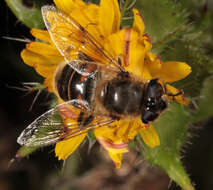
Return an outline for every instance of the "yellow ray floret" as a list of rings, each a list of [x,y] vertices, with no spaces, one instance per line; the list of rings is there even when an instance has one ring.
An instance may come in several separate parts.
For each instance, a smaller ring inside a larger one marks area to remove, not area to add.
[[[55,149],[55,153],[59,160],[64,160],[68,158],[68,156],[70,156],[76,149],[81,143],[84,139],[87,134],[88,133],[84,133],[84,134],[79,135],[68,140],[62,141],[57,143]]]

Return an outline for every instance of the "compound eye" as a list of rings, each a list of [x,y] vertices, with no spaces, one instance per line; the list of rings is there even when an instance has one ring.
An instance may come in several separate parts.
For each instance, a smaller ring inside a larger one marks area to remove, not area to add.
[[[158,113],[154,113],[149,111],[148,111],[144,112],[144,113],[141,118],[141,119],[144,124],[148,124],[149,122],[153,121],[157,118],[159,114]]]
[[[167,108],[167,103],[163,101],[161,101],[159,105],[160,110],[163,110]]]
[[[149,98],[146,104],[146,106],[147,110],[154,111],[158,110],[157,109],[157,102],[155,98]]]
[[[147,105],[148,106],[155,106],[156,102],[156,99],[154,98],[148,98]]]

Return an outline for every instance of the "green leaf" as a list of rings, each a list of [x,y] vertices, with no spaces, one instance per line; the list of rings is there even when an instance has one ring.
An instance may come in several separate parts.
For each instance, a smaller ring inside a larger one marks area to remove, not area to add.
[[[133,13],[131,8],[134,6],[135,2],[134,0],[125,0],[127,1],[123,1],[123,4],[121,0],[120,2],[121,18],[121,27],[131,27],[133,22]]]
[[[208,118],[212,116],[213,116],[213,98],[213,76],[211,76],[205,80],[201,92],[196,108],[196,112],[192,115],[194,123]]]
[[[179,35],[179,33],[185,30],[186,19],[186,15],[182,8],[180,4],[170,0],[147,0],[143,1],[137,1],[135,7],[136,8],[140,11],[144,19],[145,25],[145,32],[150,36],[153,43],[153,47],[154,51],[158,53],[166,46],[168,42],[175,38]]]
[[[43,19],[41,13],[41,2],[37,0],[5,0],[7,4],[11,10],[21,22],[22,22],[27,26],[30,28],[44,28],[44,24]],[[45,3],[46,1],[42,2]]]
[[[20,159],[25,157],[31,154],[40,148],[41,147],[36,147],[22,146],[22,148],[21,146],[17,152],[15,157],[17,158],[15,159]]]
[[[192,68],[192,73],[188,77],[183,80],[174,83],[175,86],[179,88],[184,90],[184,93],[188,96],[193,97],[197,97],[200,93],[200,89],[202,88],[203,82],[207,77],[213,74],[213,59],[212,52],[213,48],[212,43],[212,32],[213,26],[212,22],[213,16],[213,12],[210,11],[210,5],[208,8],[208,12],[205,8],[205,3],[196,0],[190,1],[179,0],[185,9],[185,12],[189,15],[188,18],[190,25],[188,25],[186,30],[181,35],[177,40],[170,41],[164,49],[160,54],[162,60],[168,60],[174,61],[172,60],[187,62]]]
[[[213,26],[211,21],[213,17],[211,12],[207,12],[204,16],[200,6],[204,4],[202,3],[198,4],[197,0],[192,2],[194,3],[183,3],[183,1],[157,0],[152,0],[148,1],[137,1],[135,7],[139,9],[144,19],[145,25],[145,30],[151,38],[153,45],[152,51],[160,56],[163,61],[184,61],[192,67],[192,73],[186,78],[173,84],[179,89],[183,89],[186,96],[195,97],[199,95],[202,84],[206,77],[210,76],[213,72],[213,60],[211,55],[212,49],[211,41],[212,37],[212,29],[211,25]],[[190,5],[192,4],[196,8],[199,4],[199,9],[193,9]],[[207,46],[210,50],[205,50]],[[198,19],[193,21],[192,18]],[[205,31],[205,35],[201,33]],[[186,15],[192,16],[190,18]],[[186,24],[194,22],[192,24]]]
[[[189,178],[181,162],[180,157],[180,152],[183,145],[186,139],[187,135],[187,126],[189,122],[189,114],[186,110],[182,105],[176,103],[172,103],[169,107],[167,111],[161,115],[159,119],[153,124],[159,135],[160,139],[160,144],[158,147],[152,148],[149,147],[143,142],[142,152],[145,159],[152,164],[158,166],[164,170],[169,176],[173,180],[185,190],[193,190],[194,188],[191,183]]]
[[[201,47],[200,48],[196,41],[199,40],[199,37],[195,37],[190,40],[187,39],[179,41],[175,41],[171,43],[169,43],[169,48],[165,48],[165,49],[161,54],[161,58],[164,60],[174,61],[173,60],[186,62],[186,63],[190,65],[192,69],[192,73],[186,78],[180,81],[174,83],[175,86],[180,89],[183,89],[186,95],[191,97],[195,97],[199,95],[202,84],[206,77],[207,77],[211,74],[213,66],[213,61],[209,59]]]

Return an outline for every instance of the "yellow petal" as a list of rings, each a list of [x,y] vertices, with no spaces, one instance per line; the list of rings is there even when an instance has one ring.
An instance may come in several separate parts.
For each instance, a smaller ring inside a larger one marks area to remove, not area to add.
[[[131,29],[127,28],[125,28],[116,33],[113,34],[108,37],[105,44],[105,49],[106,49],[110,52],[112,52],[113,57],[120,57],[122,60],[122,64],[125,69],[126,70],[143,79],[147,79],[148,80],[152,78],[148,68],[144,67],[144,59],[146,51],[147,51],[145,47],[140,41],[139,34],[135,31]]]
[[[46,78],[48,77],[49,79],[50,77],[53,78],[54,73],[57,67],[58,66],[52,65],[53,66],[43,65],[37,64],[39,65],[34,65],[35,70],[42,76]]]
[[[186,99],[182,93],[181,95],[175,96],[171,97],[173,96],[169,96],[170,101],[171,100],[174,100],[183,105],[186,106],[188,105],[189,101],[187,98]],[[180,92],[181,91],[172,86],[168,84],[166,84],[167,89],[170,94],[176,94]]]
[[[51,45],[39,42],[32,42],[28,44],[27,43],[26,48],[29,50],[35,53],[40,54],[46,57],[50,57],[52,59],[57,59],[59,62],[63,60],[64,59],[56,48],[57,47],[51,46]]]
[[[123,58],[124,41],[124,30],[122,30],[118,31],[118,32],[111,35],[105,40],[104,48],[109,52],[111,52],[112,56],[116,58],[116,57],[121,56],[123,56],[120,58]]]
[[[55,0],[57,7],[58,8],[63,11],[65,12],[73,18],[75,18],[79,24],[85,28],[88,32],[94,36],[99,37],[100,33],[97,26],[98,24],[98,18],[99,6],[94,4],[87,4],[80,0]]]
[[[113,6],[114,16],[113,29],[112,33],[113,31],[113,33],[118,31],[120,28],[120,21],[121,17],[119,5],[117,0],[112,0]]]
[[[87,24],[89,24],[94,25],[95,23],[98,24],[98,18],[97,16],[99,12],[100,7],[98,5],[92,4],[88,4],[86,8],[85,9],[84,14],[86,18],[89,18],[87,19],[91,22]],[[87,28],[86,28],[87,30],[89,29]],[[96,25],[95,27],[97,27]]]
[[[119,169],[121,167],[122,161],[122,153],[118,153],[118,154],[110,152],[109,150],[108,153],[110,157],[114,163],[117,169]]]
[[[126,143],[120,142],[122,143],[118,143],[110,141],[110,139],[108,138],[99,137],[97,138],[96,136],[96,138],[98,141],[102,146],[104,148],[107,150],[112,152],[113,153],[121,153],[128,152],[128,144]]]
[[[88,133],[84,133],[84,134],[79,135],[68,140],[62,141],[57,143],[55,149],[55,153],[59,160],[64,160],[68,158],[68,156],[70,156],[76,149],[81,143],[84,139],[87,134]]]
[[[89,4],[87,7],[82,10],[83,9],[74,9],[70,14],[72,18],[76,19],[77,22],[82,26],[93,36],[100,42],[104,41],[101,38],[101,34],[98,25],[98,18],[97,16],[99,12],[99,7],[97,5],[93,4]]]
[[[43,83],[47,88],[48,91],[52,93],[55,93],[56,94],[55,90],[53,86],[53,77],[49,77],[45,79]]]
[[[146,81],[149,80],[150,80],[154,77],[152,77],[148,68],[144,66],[142,69],[142,71],[140,71],[141,75],[141,79]],[[139,76],[139,75],[138,74],[138,76]]]
[[[135,31],[131,29],[125,28],[124,30],[123,28],[124,34],[123,44],[124,43],[122,47],[123,47],[123,61],[125,70],[126,70],[131,73],[132,73],[137,76],[143,80],[143,79],[147,80],[151,79],[151,76],[149,71],[144,65],[144,59],[146,51],[145,47],[141,42],[141,40],[138,33]]]
[[[104,126],[103,127],[95,129],[94,132],[95,135],[97,139],[102,139],[110,141],[108,142],[117,143],[122,143],[122,141],[118,138],[116,134],[117,134],[116,132],[117,128],[116,127]]]
[[[46,78],[45,81],[44,85],[47,86],[48,90],[51,92],[53,92],[54,87],[53,89],[54,74],[57,67],[60,62],[59,60],[59,62],[54,59],[54,56],[53,59],[47,58],[41,55],[40,55],[28,50],[29,49],[25,49],[21,52],[21,56],[25,63],[30,66],[34,67],[35,69],[39,74],[45,78]]]
[[[31,29],[31,31],[30,31],[32,35],[36,38],[41,40],[45,42],[49,42],[51,45],[52,41],[50,37],[49,32],[46,30],[33,29],[35,28]]]
[[[140,120],[140,124],[137,119],[134,121],[124,121],[122,120],[113,122],[110,126],[105,126],[94,130],[94,133],[96,137],[103,146],[105,148],[121,149],[127,147],[127,143],[133,139],[137,134],[139,126],[141,125],[141,121]]]
[[[149,80],[150,78],[151,80],[151,75],[149,71],[144,65],[144,60],[146,51],[145,46],[138,42],[140,41],[138,34],[138,33],[133,30],[132,29],[131,36],[129,44],[129,63],[127,67],[126,66],[126,70],[134,74],[143,79]]]
[[[60,63],[59,60],[50,59],[39,54],[33,52],[26,49],[24,49],[23,51],[22,49],[21,56],[25,63],[26,64],[30,66],[41,65],[49,66],[58,65]]]
[[[129,152],[128,148],[115,149],[111,148],[107,148],[106,150],[114,154],[117,154]]]
[[[135,121],[127,121],[121,120],[116,122],[117,128],[116,132],[116,136],[121,139],[122,139],[122,142],[128,143],[130,141],[137,135],[139,126],[141,125],[141,120],[139,123],[137,119],[133,120]]]
[[[105,37],[109,36],[109,35],[118,31],[120,26],[120,12],[118,2],[117,0],[101,0],[100,4],[99,17],[99,26],[101,34]]]
[[[147,51],[145,58],[145,65],[148,69],[150,73],[152,76],[152,78],[158,78],[161,71],[162,65],[161,59],[156,55],[154,53],[148,52]]]
[[[139,36],[142,36],[145,28],[144,22],[142,16],[138,10],[134,8],[133,10],[134,18],[133,29],[139,33]]]
[[[180,80],[184,78],[190,74],[191,72],[191,67],[185,63],[183,62],[179,62],[171,61],[169,62],[164,62],[162,65],[162,66],[161,70],[159,74],[162,79],[166,82],[172,82]]]
[[[70,12],[74,9],[78,9],[82,10],[82,8],[85,8],[86,4],[81,0],[54,0],[55,5],[56,3],[57,8],[67,13],[67,14],[72,13]]]
[[[152,43],[150,37],[146,34],[144,34],[142,39],[140,40],[141,44],[142,42],[145,47],[145,50],[148,51],[152,48]]]
[[[152,125],[148,125],[150,126],[142,127],[139,131],[141,136],[145,143],[149,146],[153,148],[159,145],[160,145],[160,140],[158,135],[156,131]]]
[[[100,32],[98,30],[98,18],[99,6],[94,4],[87,4],[80,0],[55,0],[55,2],[58,8],[63,11],[65,12],[73,18],[91,34],[94,36],[98,37],[100,36]]]

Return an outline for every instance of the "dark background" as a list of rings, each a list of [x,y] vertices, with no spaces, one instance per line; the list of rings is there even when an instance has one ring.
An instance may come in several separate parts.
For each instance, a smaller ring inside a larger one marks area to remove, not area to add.
[[[7,6],[5,2],[1,0],[0,9],[1,18],[0,19],[1,24],[0,31],[0,61],[1,65],[0,72],[0,190],[31,189],[39,189],[43,179],[47,172],[51,172],[52,169],[55,169],[55,165],[54,161],[56,161],[52,152],[53,147],[48,148],[40,153],[36,154],[29,159],[25,159],[22,161],[15,163],[8,169],[7,165],[12,158],[14,157],[19,146],[16,142],[17,137],[23,129],[39,115],[47,109],[47,102],[48,100],[47,93],[42,93],[36,101],[31,111],[29,110],[36,93],[37,92],[29,93],[13,88],[18,87],[23,88],[22,82],[38,82],[43,80],[34,71],[33,69],[25,65],[22,61],[20,55],[21,50],[25,47],[25,43],[3,39],[2,37],[5,36],[20,38],[27,38],[32,39],[29,33],[29,29],[19,22]]]
[[[47,104],[49,97],[47,93],[43,92],[36,101],[31,112],[29,109],[35,96],[35,92],[29,94],[11,87],[23,87],[22,82],[38,82],[43,80],[34,71],[34,70],[23,63],[20,57],[21,50],[25,47],[25,43],[8,40],[1,38],[5,36],[21,38],[25,37],[32,39],[29,33],[29,29],[19,22],[3,1],[0,4],[0,60],[0,152],[0,190],[13,190],[26,189],[30,190],[43,189],[85,189],[114,189],[124,189],[163,190],[168,188],[169,180],[166,174],[160,170],[149,166],[145,163],[141,165],[128,168],[128,163],[131,162],[132,157],[137,157],[137,154],[131,153],[125,159],[124,169],[119,172],[114,169],[112,163],[101,156],[104,153],[95,146],[94,151],[99,153],[92,153],[88,157],[84,146],[77,153],[78,167],[80,167],[75,175],[71,174],[72,166],[65,175],[61,174],[62,163],[58,161],[54,156],[53,147],[44,148],[31,156],[15,163],[8,169],[8,163],[14,156],[19,147],[16,140],[21,131],[31,122],[42,113],[48,109]],[[213,141],[213,120],[209,120],[205,124],[201,123],[191,129],[192,137],[184,149],[183,160],[186,169],[191,177],[192,181],[196,184],[196,189],[209,190],[213,190]],[[169,189],[180,189],[173,182]],[[72,184],[69,175],[73,177],[73,181],[75,185]],[[127,188],[128,184],[133,185]],[[127,172],[122,171],[127,168]],[[97,154],[99,157],[97,162]],[[84,158],[85,154],[87,158]]]

